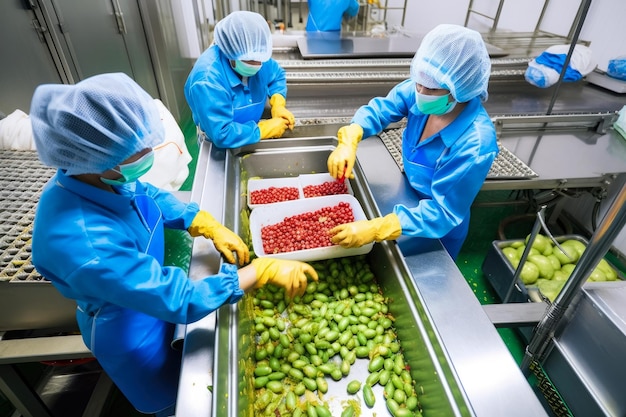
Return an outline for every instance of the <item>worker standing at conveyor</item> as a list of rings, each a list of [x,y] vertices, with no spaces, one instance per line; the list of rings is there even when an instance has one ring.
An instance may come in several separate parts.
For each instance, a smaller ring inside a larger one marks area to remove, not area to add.
[[[308,0],[308,16],[305,28],[307,35],[318,32],[325,32],[329,33],[333,32],[340,33],[343,19],[347,17],[353,17],[357,15],[359,10],[359,2],[356,0]]]
[[[317,281],[316,271],[306,263],[257,257],[248,266],[249,250],[240,237],[222,225],[195,203],[183,203],[170,193],[136,180],[150,168],[153,158],[152,147],[161,142],[165,131],[156,104],[144,90],[124,73],[95,75],[74,85],[51,84],[39,86],[33,96],[30,113],[37,151],[42,163],[59,169],[42,192],[34,220],[32,243],[32,260],[39,273],[46,278],[65,296],[77,302],[77,320],[84,342],[108,375],[137,410],[162,416],[173,414],[181,363],[181,352],[170,348],[176,323],[186,324],[198,321],[224,304],[237,302],[246,291],[271,283],[284,287],[289,298],[304,292],[308,277]],[[188,231],[192,236],[210,239],[228,262],[222,264],[218,274],[192,281],[181,268],[163,265],[165,227]]]
[[[391,123],[408,118],[402,141],[402,155],[405,173],[411,185],[418,193],[420,200],[416,207],[407,207],[401,204],[396,205],[391,213],[383,217],[340,225],[330,231],[332,243],[347,247],[357,247],[375,241],[395,239],[402,235],[439,239],[452,257],[456,258],[468,232],[471,205],[481,187],[498,152],[495,128],[482,104],[488,97],[487,90],[491,65],[486,47],[479,33],[461,26],[444,24],[437,26],[425,36],[411,64],[411,78],[398,84],[384,97],[375,98],[357,110],[350,125],[340,128],[338,132],[338,145],[328,158],[328,170],[333,177],[351,176],[356,157],[357,146],[360,140],[379,133]]]
[[[209,141],[221,148],[233,148],[256,143],[263,139],[281,137],[287,129],[293,129],[295,122],[293,114],[286,108],[287,86],[285,72],[272,57],[272,36],[267,22],[260,14],[246,11],[238,11],[230,14],[216,24],[214,31],[214,42],[198,59],[189,75],[184,87],[184,94],[192,112],[193,120]],[[271,109],[271,118],[261,120],[268,98]]]

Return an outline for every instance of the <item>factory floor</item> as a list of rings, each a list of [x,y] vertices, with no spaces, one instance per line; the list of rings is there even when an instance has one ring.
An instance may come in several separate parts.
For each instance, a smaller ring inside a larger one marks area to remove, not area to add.
[[[457,265],[481,304],[499,303],[497,296],[482,273],[481,266],[484,258],[492,241],[498,239],[497,233],[499,225],[502,219],[515,214],[520,214],[521,206],[507,205],[500,205],[492,206],[486,203],[494,200],[500,201],[507,196],[500,192],[480,193],[472,210],[471,222],[469,236],[456,261]],[[102,412],[101,417],[137,417],[146,415],[134,410],[124,397],[117,389],[113,389]],[[498,329],[499,333],[515,359],[520,365],[524,352],[525,344],[514,329]],[[30,379],[34,382],[49,370],[49,366],[37,363],[32,363],[19,366],[25,377]],[[84,397],[73,400],[75,405],[65,404],[59,416],[68,417],[81,416],[85,402],[91,392],[85,392]],[[188,139],[187,142],[190,153],[195,156],[198,150],[195,137],[195,127],[190,125],[183,125],[183,131]],[[6,399],[2,398],[0,393],[0,417],[8,417],[13,416],[14,409]],[[531,225],[519,225],[511,230],[507,238],[513,238],[524,237],[530,230]],[[192,180],[191,176],[181,187],[182,192],[191,190]],[[173,262],[185,262],[185,258],[188,254],[174,254]],[[195,157],[190,166],[190,173],[195,172]],[[82,365],[88,369],[98,365],[93,363]],[[182,239],[171,234],[167,239]]]

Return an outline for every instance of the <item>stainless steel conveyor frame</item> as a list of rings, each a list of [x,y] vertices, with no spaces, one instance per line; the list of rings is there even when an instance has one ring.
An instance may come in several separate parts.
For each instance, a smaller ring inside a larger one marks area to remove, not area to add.
[[[546,415],[545,411],[491,322],[462,275],[439,241],[427,239],[400,239],[398,243],[441,339],[473,415],[484,417]],[[213,386],[215,357],[214,346],[216,335],[227,337],[228,330],[216,327],[216,318],[221,309],[205,318],[187,326],[176,414],[180,417],[208,416],[213,409],[212,392],[207,388]],[[418,198],[379,138],[370,138],[359,147],[358,159],[380,212],[389,212],[392,205],[398,202],[414,203]],[[222,197],[225,193],[226,152],[203,142],[201,146],[191,200],[198,202],[201,208],[210,211],[218,218],[225,218]],[[211,244],[203,240],[195,240],[190,268],[191,279],[200,278],[217,271],[219,267],[219,255]],[[233,309],[237,306],[226,306],[222,309]]]

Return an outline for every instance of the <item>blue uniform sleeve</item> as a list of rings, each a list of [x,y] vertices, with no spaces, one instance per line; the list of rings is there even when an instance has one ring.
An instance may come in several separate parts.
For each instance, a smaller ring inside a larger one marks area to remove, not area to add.
[[[262,65],[270,67],[267,72],[268,82],[268,86],[269,98],[275,94],[280,94],[286,98],[287,96],[287,86],[286,75],[284,69],[272,58]]]
[[[260,131],[255,121],[248,121],[244,123],[234,122],[234,115],[233,104],[234,100],[233,93],[228,87],[206,81],[197,81],[186,89],[187,100],[194,109],[194,121],[217,147],[229,149],[256,143],[260,141]]]
[[[194,202],[188,203],[183,202],[170,192],[163,190],[148,183],[139,182],[138,186],[143,187],[145,194],[153,198],[160,209],[163,216],[164,226],[171,229],[184,230],[188,229],[199,210],[198,204]]]
[[[137,251],[133,241],[121,231],[112,229],[104,236],[91,240],[91,247],[80,253],[90,256],[86,262],[62,281],[68,285],[72,292],[80,294],[80,298],[86,300],[92,299],[106,302],[142,312],[168,322],[186,324],[199,320],[225,303],[236,303],[244,294],[240,288],[236,265],[223,264],[218,274],[199,280],[191,280],[180,267],[162,267],[154,257]]]
[[[403,205],[395,205],[393,212],[399,216],[403,235],[433,238],[440,238],[446,235],[455,227],[462,223],[469,213],[471,205],[479,191],[497,154],[497,147],[483,154],[480,153],[480,147],[472,137],[462,137],[456,142],[460,146],[455,146],[440,159],[432,173],[431,196],[421,199],[417,207],[410,208]],[[494,135],[493,129],[487,129],[488,134]],[[480,134],[480,129],[472,135]]]
[[[364,130],[363,139],[377,134],[387,127],[391,123],[400,121],[407,116],[415,100],[415,83],[409,79],[393,87],[386,97],[378,97],[374,98],[366,105],[359,108],[352,119],[352,123],[358,123]]]

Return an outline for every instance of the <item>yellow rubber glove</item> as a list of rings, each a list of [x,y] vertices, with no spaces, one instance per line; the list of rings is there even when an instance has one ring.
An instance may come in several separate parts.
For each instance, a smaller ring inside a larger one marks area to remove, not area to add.
[[[359,247],[370,243],[374,241],[379,242],[383,240],[392,240],[397,238],[402,234],[402,230],[399,218],[394,212],[386,216],[377,218],[370,220],[364,220],[343,224],[335,227],[329,231],[332,243],[347,248]]]
[[[255,269],[257,276],[257,281],[254,288],[259,288],[268,283],[280,286],[284,288],[288,297],[292,298],[296,295],[303,295],[306,289],[308,280],[307,276],[316,282],[319,279],[317,273],[313,267],[306,263],[297,261],[263,257],[254,259],[251,264]]]
[[[236,262],[233,252],[237,254],[239,265],[243,265],[249,262],[249,249],[242,239],[236,234],[221,224],[208,212],[201,210],[194,218],[188,230],[191,236],[195,237],[202,236],[212,240],[217,250],[224,256],[228,263],[235,264]]]
[[[358,143],[361,141],[363,134],[363,128],[355,122],[349,125],[341,127],[338,131],[338,144],[336,148],[329,156],[327,163],[328,169],[331,176],[337,179],[348,178],[355,178],[352,171],[356,160],[356,152]]]
[[[270,119],[261,120],[257,123],[260,130],[260,138],[263,139],[274,138],[278,138],[282,136],[288,127],[288,122],[282,118],[274,117]]]
[[[288,122],[288,127],[291,131],[293,129],[295,122],[295,118],[291,112],[286,109],[286,100],[281,94],[275,93],[277,94],[272,95],[270,99],[271,110],[271,114],[273,118],[277,118],[276,117],[284,119]]]

